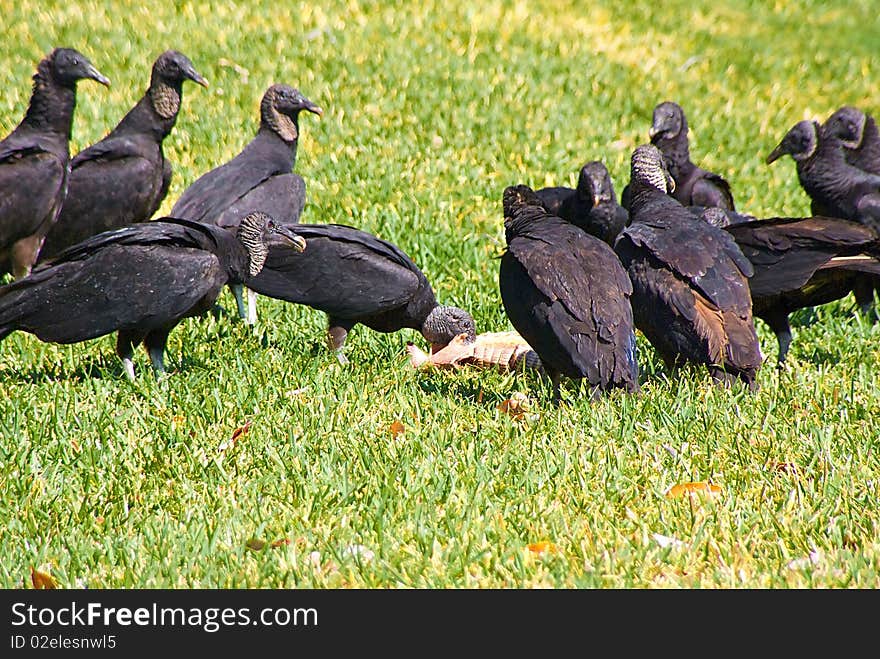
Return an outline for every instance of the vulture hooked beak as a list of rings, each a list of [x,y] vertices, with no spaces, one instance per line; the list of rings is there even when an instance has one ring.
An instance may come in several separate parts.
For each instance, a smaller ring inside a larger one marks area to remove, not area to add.
[[[186,78],[206,88],[210,87],[208,81],[193,68],[189,67],[183,71]]]
[[[110,88],[111,84],[109,79],[102,74],[98,70],[95,66],[89,63],[85,67],[85,77],[92,79],[105,86]]]
[[[272,230],[273,233],[281,237],[282,241],[289,245],[298,253],[302,253],[306,248],[306,241],[303,237],[296,233],[289,227],[282,224],[273,223]]]
[[[303,101],[302,109],[313,113],[320,117],[324,116],[323,115],[323,110],[321,107],[309,100],[304,98]]]
[[[781,143],[766,157],[766,164],[771,164],[782,156],[787,152],[783,143]]]

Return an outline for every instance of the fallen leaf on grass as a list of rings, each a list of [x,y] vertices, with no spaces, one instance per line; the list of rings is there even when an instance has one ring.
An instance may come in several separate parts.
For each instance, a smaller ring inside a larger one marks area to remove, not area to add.
[[[787,473],[796,474],[800,471],[795,463],[785,462],[771,462],[770,466],[772,470]]]
[[[230,440],[233,444],[242,436],[248,432],[252,422],[248,420],[244,425],[239,427],[234,430]]]
[[[230,438],[221,442],[218,448],[219,454],[219,458],[222,459],[228,449],[233,448],[241,437],[248,432],[251,425],[251,421],[247,421],[244,425],[237,428],[233,432]]]
[[[405,433],[405,425],[399,420],[395,420],[389,425],[387,430],[393,439],[397,439],[401,435]]]
[[[246,547],[254,551],[260,551],[265,548],[266,542],[260,539],[254,538],[250,538],[246,543]]]
[[[705,482],[687,482],[672,486],[666,493],[666,498],[678,498],[682,497],[686,494],[701,493],[712,495],[719,494],[722,490],[721,486]]]
[[[54,589],[58,588],[58,584],[52,576],[46,572],[31,567],[31,581],[34,589]]]
[[[548,554],[555,554],[560,553],[560,549],[553,542],[547,541],[541,541],[527,545],[527,549],[531,552],[538,555],[547,553]]]
[[[507,399],[501,402],[497,407],[498,410],[508,415],[515,420],[518,421],[532,418],[534,415],[528,413],[531,409],[531,402],[526,394],[519,392],[515,392]]]
[[[289,545],[292,542],[286,538],[279,539],[268,543],[266,541],[256,538],[251,538],[246,543],[246,547],[254,551],[260,551],[267,547],[276,548]]]

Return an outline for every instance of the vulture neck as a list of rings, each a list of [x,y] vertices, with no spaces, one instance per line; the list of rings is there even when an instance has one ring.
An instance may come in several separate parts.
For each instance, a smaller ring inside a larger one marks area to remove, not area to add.
[[[70,140],[72,129],[72,119],[76,103],[76,91],[75,86],[66,86],[60,84],[53,79],[49,69],[50,65],[47,60],[42,60],[38,66],[38,70],[33,77],[34,82],[30,103],[22,124],[42,132],[47,131],[56,133]]]
[[[126,115],[120,122],[116,130],[117,133],[148,133],[158,141],[162,141],[171,131],[175,124],[181,105],[181,84],[171,85],[163,81],[153,83],[141,99]]]
[[[690,160],[689,148],[688,129],[686,122],[675,137],[668,139],[658,139],[655,144],[663,154],[670,173],[677,183],[687,177],[696,166]]]

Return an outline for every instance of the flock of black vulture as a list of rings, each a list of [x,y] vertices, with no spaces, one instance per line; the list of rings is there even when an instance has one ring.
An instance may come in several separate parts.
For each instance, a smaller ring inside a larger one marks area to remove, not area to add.
[[[300,224],[307,184],[294,170],[302,111],[322,116],[323,110],[290,85],[273,84],[262,95],[258,132],[233,159],[203,174],[182,193],[167,217],[152,219],[168,193],[172,170],[161,149],[180,111],[184,81],[209,85],[184,54],[168,50],[155,60],[146,93],[106,137],[70,158],[68,145],[79,80],[111,84],[84,55],[70,48],[56,48],[38,64],[27,114],[0,144],[0,270],[14,279],[0,288],[0,339],[19,329],[56,344],[78,342],[117,332],[117,351],[128,377],[134,379],[134,349],[143,342],[155,371],[162,374],[168,333],[183,319],[212,309],[224,285],[232,289],[240,318],[255,323],[257,294],[317,308],[328,315],[327,341],[342,362],[346,335],[358,322],[380,332],[417,329],[436,351],[458,336],[473,342],[477,327],[468,311],[439,303],[425,275],[400,248],[363,230],[339,224]],[[648,142],[632,151],[630,177],[618,201],[608,171],[599,159],[584,164],[575,188],[510,185],[501,194],[507,248],[501,258],[498,280],[502,304],[512,325],[537,353],[559,401],[561,377],[586,380],[593,396],[617,388],[636,393],[640,388],[635,330],[641,331],[670,370],[688,363],[704,365],[715,381],[727,385],[739,381],[754,391],[762,359],[753,317],[763,319],[778,338],[778,364],[784,363],[792,338],[788,315],[799,309],[824,304],[853,293],[861,311],[870,314],[880,281],[880,138],[874,119],[852,106],[841,107],[823,124],[804,120],[793,126],[767,158],[768,165],[787,153],[795,160],[798,180],[811,200],[811,216],[758,218],[737,211],[729,181],[691,162],[687,121],[681,106],[666,100],[655,107]]]

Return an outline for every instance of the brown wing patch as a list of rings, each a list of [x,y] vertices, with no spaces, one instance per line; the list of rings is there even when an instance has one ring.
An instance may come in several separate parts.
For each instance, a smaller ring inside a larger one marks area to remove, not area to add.
[[[728,340],[722,312],[706,298],[697,292],[693,292],[695,305],[696,315],[694,326],[699,336],[703,337],[708,342],[708,352],[711,362],[715,364],[723,364]]]

